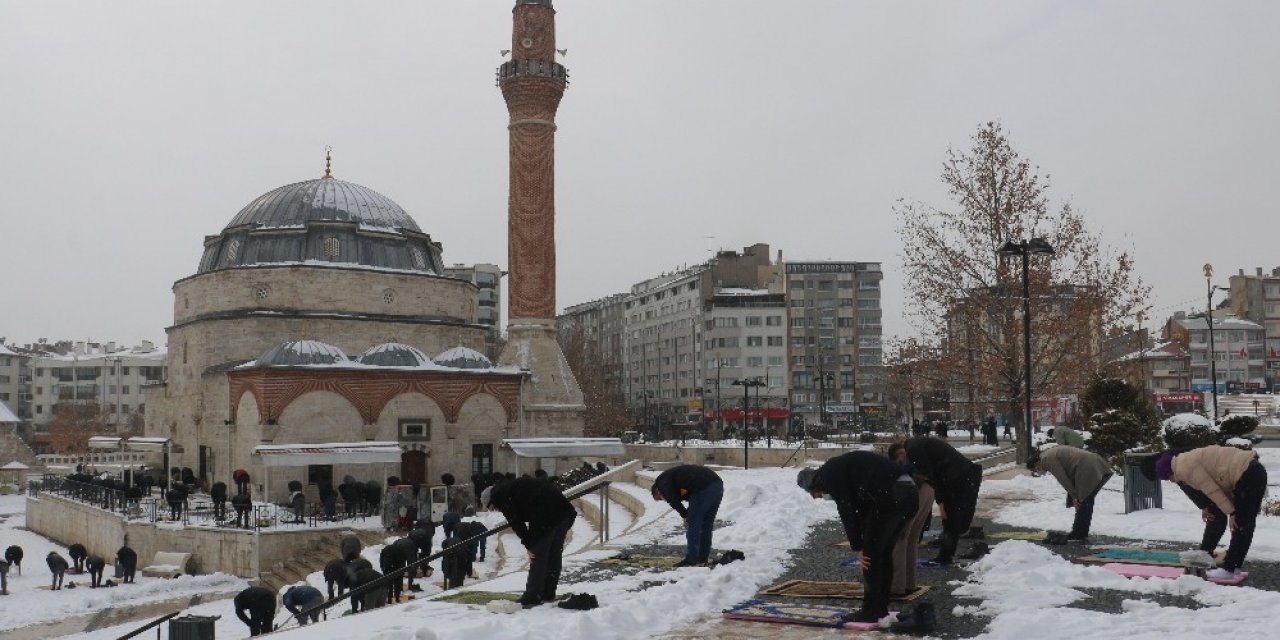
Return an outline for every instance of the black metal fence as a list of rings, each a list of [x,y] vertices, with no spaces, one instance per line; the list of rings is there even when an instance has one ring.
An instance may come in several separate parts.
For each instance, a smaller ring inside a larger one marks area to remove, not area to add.
[[[112,488],[71,480],[63,476],[47,475],[40,480],[29,483],[28,494],[34,498],[44,494],[54,495],[116,513],[126,520],[136,520],[148,522],[173,522],[188,525],[243,529],[256,531],[277,526],[303,526],[314,527],[326,522],[338,522],[365,519],[366,505],[348,510],[340,503],[331,516],[320,501],[307,501],[298,506],[257,502],[238,509],[229,500],[217,505],[207,494],[191,494],[179,502],[171,502],[156,493],[139,497],[139,493]]]

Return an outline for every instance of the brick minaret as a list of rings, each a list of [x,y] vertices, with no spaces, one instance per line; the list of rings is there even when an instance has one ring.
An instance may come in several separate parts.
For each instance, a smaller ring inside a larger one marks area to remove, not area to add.
[[[513,12],[511,60],[498,67],[497,80],[509,112],[508,322],[508,340],[498,361],[530,369],[532,383],[523,395],[525,436],[582,435],[584,399],[556,340],[555,265],[554,154],[555,114],[568,81],[568,71],[555,61],[555,13],[550,0],[517,0]]]

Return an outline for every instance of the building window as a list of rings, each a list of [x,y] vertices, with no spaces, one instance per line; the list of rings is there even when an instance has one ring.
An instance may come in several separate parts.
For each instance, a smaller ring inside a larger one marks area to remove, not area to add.
[[[782,326],[783,317],[779,315],[773,315],[765,317],[765,322],[766,326]]]
[[[269,286],[265,285],[257,285],[254,290],[254,295],[257,300],[264,301],[268,299],[271,292]]]
[[[767,356],[767,362],[768,366],[783,366],[783,356]]]
[[[332,465],[308,465],[307,472],[308,484],[323,485],[328,485],[332,486],[333,472]]]
[[[323,256],[330,259],[335,259],[339,257],[340,253],[340,240],[335,236],[329,236],[323,240],[322,247]]]
[[[763,358],[759,356],[751,356],[746,358],[746,367],[759,367],[763,366]]]
[[[424,251],[419,247],[413,247],[411,250],[411,258],[415,268],[423,271],[426,267],[426,261]]]
[[[385,304],[390,304],[394,303],[395,299],[395,294],[394,290],[390,289],[385,289],[382,293],[382,299]]]
[[[223,258],[223,264],[224,266],[233,264],[238,256],[238,250],[240,246],[240,240],[237,238],[233,238],[227,243]]]
[[[759,347],[763,346],[763,336],[748,336],[746,340],[746,347]]]
[[[399,423],[400,437],[401,440],[429,440],[431,420],[428,418],[410,418],[406,419],[400,419]]]
[[[762,326],[762,318],[759,316],[746,316],[746,326]]]

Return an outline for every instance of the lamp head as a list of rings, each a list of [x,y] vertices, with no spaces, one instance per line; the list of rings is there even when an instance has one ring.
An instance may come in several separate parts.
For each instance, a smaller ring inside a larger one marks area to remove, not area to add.
[[[1027,245],[1027,252],[1032,255],[1054,255],[1054,250],[1050,244],[1043,238],[1032,238]]]
[[[1203,267],[1204,276],[1207,279],[1211,278],[1213,274],[1213,265],[1206,263]]]

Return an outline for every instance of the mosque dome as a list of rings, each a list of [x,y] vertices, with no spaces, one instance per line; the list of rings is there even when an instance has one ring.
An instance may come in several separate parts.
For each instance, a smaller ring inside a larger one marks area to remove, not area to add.
[[[436,364],[449,367],[464,369],[488,369],[493,367],[492,362],[482,353],[466,347],[458,346],[445,351],[435,357]]]
[[[309,340],[283,342],[269,349],[260,356],[254,364],[258,366],[287,366],[308,365],[341,364],[349,362],[347,356],[337,347],[327,343]]]
[[[433,365],[431,359],[415,347],[399,343],[384,343],[371,347],[355,359],[364,365],[395,367],[419,367]]]
[[[235,215],[219,235],[207,237],[198,272],[202,273],[224,269],[299,263],[401,270],[437,274],[443,273],[440,244],[432,241],[405,210],[389,198],[367,187],[331,177],[325,177],[278,187],[256,198]]]

